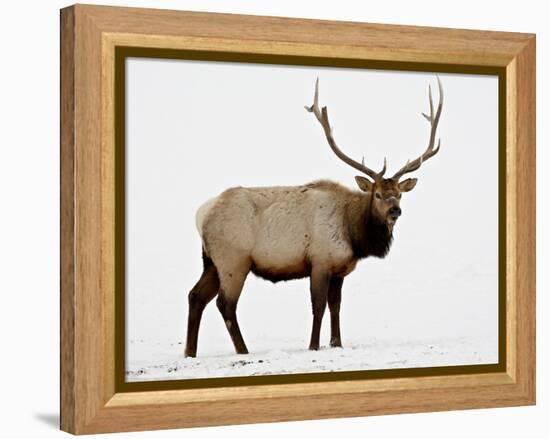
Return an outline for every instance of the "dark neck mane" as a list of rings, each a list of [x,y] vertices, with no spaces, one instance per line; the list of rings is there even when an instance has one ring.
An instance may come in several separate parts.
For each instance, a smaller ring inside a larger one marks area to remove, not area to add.
[[[379,258],[384,258],[389,251],[393,238],[392,234],[388,229],[387,225],[376,220],[371,213],[371,201],[369,196],[366,200],[363,194],[362,199],[348,205],[349,234],[354,255],[358,259],[365,258],[371,256]]]

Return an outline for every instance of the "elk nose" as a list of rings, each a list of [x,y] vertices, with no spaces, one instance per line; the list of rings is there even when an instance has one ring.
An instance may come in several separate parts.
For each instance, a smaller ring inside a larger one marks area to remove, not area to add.
[[[400,216],[402,212],[400,207],[393,207],[389,209],[389,212],[388,212],[391,217],[395,217],[396,218]]]

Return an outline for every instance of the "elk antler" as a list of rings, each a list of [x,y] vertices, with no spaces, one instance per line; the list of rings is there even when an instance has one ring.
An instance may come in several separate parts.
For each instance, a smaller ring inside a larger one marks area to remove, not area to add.
[[[315,89],[314,101],[313,105],[309,107],[305,105],[305,109],[309,112],[313,113],[322,126],[328,142],[332,150],[336,155],[339,158],[345,163],[376,180],[380,180],[386,171],[386,164],[387,166],[386,158],[384,158],[384,165],[382,170],[378,173],[365,166],[364,161],[364,156],[361,163],[359,163],[349,157],[342,152],[337,145],[333,137],[332,129],[329,122],[327,107],[323,107],[321,111],[318,103],[319,87],[319,80],[317,77]]]
[[[437,78],[439,93],[439,103],[436,112],[434,116],[434,108],[431,89],[431,85],[429,88],[429,93],[430,115],[423,113],[422,114],[431,125],[431,129],[428,147],[422,155],[413,161],[409,161],[397,172],[393,175],[392,179],[397,180],[405,174],[417,170],[427,160],[435,155],[440,150],[441,139],[438,139],[437,147],[434,150],[436,132],[442,109],[444,96],[441,82],[438,76]]]

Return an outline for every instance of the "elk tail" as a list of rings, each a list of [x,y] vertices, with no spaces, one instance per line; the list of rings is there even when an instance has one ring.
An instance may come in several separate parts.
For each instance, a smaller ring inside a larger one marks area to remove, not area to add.
[[[206,219],[212,208],[217,201],[217,197],[209,200],[200,206],[196,213],[195,219],[196,223],[196,227],[201,237],[204,238],[203,230],[203,226]]]

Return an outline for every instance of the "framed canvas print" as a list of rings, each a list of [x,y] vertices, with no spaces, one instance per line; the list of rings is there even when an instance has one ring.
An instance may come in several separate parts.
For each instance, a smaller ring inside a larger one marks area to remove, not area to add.
[[[522,34],[77,5],[61,10],[61,428],[74,434],[534,404],[535,389],[535,36]]]

